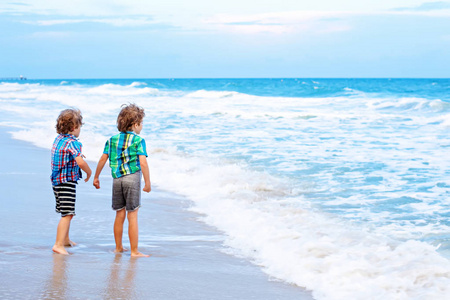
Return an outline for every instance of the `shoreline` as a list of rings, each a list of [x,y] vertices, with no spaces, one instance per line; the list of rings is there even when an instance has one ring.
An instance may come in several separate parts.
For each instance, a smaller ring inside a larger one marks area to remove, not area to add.
[[[0,289],[0,298],[7,299],[65,298],[70,299],[88,298],[93,299],[101,298],[204,299],[313,299],[311,293],[299,287],[270,279],[259,267],[245,260],[224,253],[227,248],[222,245],[223,234],[196,219],[200,216],[189,211],[190,201],[183,197],[155,188],[150,194],[142,193],[142,207],[139,214],[139,248],[144,253],[153,255],[149,258],[131,258],[129,253],[114,255],[114,242],[112,230],[114,214],[110,206],[111,175],[105,169],[101,176],[101,189],[96,191],[92,184],[92,178],[87,184],[80,180],[77,189],[76,217],[72,220],[71,237],[79,246],[67,249],[71,255],[63,256],[52,253],[51,248],[54,242],[59,215],[54,212],[54,199],[49,178],[50,168],[50,151],[36,147],[28,143],[12,139],[8,127],[0,127],[0,139],[4,146],[0,151],[6,159],[4,169],[0,174],[4,188],[2,218],[4,226],[0,229],[0,261],[3,271],[0,277],[4,284]],[[125,223],[124,245],[128,245]],[[95,170],[95,164],[89,161],[90,168]],[[23,290],[23,281],[27,282],[27,290]]]

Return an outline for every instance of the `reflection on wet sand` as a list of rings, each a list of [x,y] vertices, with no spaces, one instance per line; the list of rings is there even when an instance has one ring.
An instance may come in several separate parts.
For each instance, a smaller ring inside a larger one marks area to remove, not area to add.
[[[55,254],[53,256],[53,268],[52,273],[49,279],[45,285],[43,293],[41,299],[65,299],[67,290],[67,273],[66,269],[68,256]]]
[[[137,258],[131,258],[127,259],[126,268],[124,271],[125,273],[121,276],[122,271],[124,262],[122,260],[122,254],[116,254],[113,262],[111,268],[110,275],[108,279],[108,283],[104,295],[104,299],[137,299],[137,295],[135,290],[134,281],[135,276],[136,272],[136,262]]]

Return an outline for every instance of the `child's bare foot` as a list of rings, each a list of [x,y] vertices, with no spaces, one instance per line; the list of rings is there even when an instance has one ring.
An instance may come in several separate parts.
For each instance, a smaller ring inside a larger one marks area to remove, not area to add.
[[[67,247],[74,247],[78,244],[70,240],[69,240],[65,242],[64,246]]]
[[[147,255],[140,252],[135,252],[137,253],[131,253],[131,257],[148,257],[151,255]]]
[[[53,252],[59,254],[65,255],[69,255],[69,254],[65,249],[64,247],[60,246],[54,245],[52,249]]]
[[[128,251],[128,249],[124,248],[117,249],[117,247],[114,252],[115,253],[122,253]]]

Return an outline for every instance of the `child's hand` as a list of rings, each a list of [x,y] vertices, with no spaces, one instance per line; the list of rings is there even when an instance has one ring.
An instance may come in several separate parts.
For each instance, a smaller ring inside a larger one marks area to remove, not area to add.
[[[143,191],[149,193],[151,190],[151,186],[149,182],[147,185],[146,183],[143,189]]]
[[[96,189],[100,189],[100,182],[98,178],[95,178],[93,182],[93,184]]]
[[[85,172],[87,177],[86,178],[84,181],[87,182],[91,176],[92,172],[89,166],[83,159],[81,155],[75,158],[75,160],[79,167]]]
[[[83,181],[88,182],[90,178],[92,173],[90,172],[85,174],[87,175],[87,176],[85,180]]]

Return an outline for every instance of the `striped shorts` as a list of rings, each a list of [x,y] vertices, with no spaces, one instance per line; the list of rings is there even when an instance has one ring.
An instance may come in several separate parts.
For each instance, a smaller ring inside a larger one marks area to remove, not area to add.
[[[53,189],[56,202],[56,206],[55,210],[57,213],[61,213],[61,217],[69,215],[75,215],[75,210],[76,188],[76,182],[66,182],[61,184],[52,187]]]

